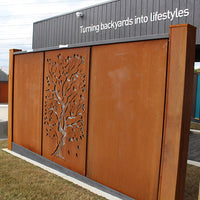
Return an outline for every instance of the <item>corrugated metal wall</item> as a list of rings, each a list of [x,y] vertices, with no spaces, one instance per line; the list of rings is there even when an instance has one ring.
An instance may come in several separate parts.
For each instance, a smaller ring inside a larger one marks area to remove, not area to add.
[[[134,37],[143,36],[159,35],[168,33],[169,25],[174,24],[180,24],[189,23],[198,27],[200,27],[200,0],[116,0],[111,2],[80,10],[85,15],[81,18],[76,18],[76,12],[74,12],[34,23],[33,28],[33,49],[40,48],[53,47],[62,44],[74,44],[105,40]],[[148,22],[146,23],[135,24],[135,21],[132,26],[125,26],[115,29],[113,28],[105,30],[100,30],[98,33],[94,31],[86,33],[81,33],[80,26],[87,27],[93,25],[99,25],[111,22],[111,20],[115,22],[122,20],[133,19],[134,22],[135,18],[143,16],[148,16]],[[176,8],[179,10],[189,9],[189,16],[185,17],[174,17],[173,21],[168,20],[154,21],[155,22],[150,21],[150,14],[153,12],[163,13],[169,11],[175,12]],[[199,28],[197,30],[197,44],[200,44]]]

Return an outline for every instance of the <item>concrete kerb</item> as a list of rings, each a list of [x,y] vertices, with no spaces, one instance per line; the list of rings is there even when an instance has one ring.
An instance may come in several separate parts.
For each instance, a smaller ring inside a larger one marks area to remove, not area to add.
[[[200,132],[200,130],[192,129],[190,129],[190,132],[199,134]]]
[[[193,160],[188,160],[187,163],[188,164],[198,167],[200,167],[200,162],[192,161]]]
[[[114,195],[114,196],[110,194],[95,187],[94,185],[88,184],[85,182],[84,181],[82,182],[69,174],[63,173],[60,171],[45,165],[40,162],[40,161],[38,162],[20,154],[16,152],[12,151],[9,150],[5,148],[6,149],[2,149],[2,150],[26,161],[47,171],[65,179],[86,189],[96,194],[104,197],[108,199],[116,200],[125,199],[129,200],[134,199],[127,197],[129,198],[122,198]],[[188,160],[187,163],[188,164],[198,167],[200,167],[200,162],[192,161],[193,160]],[[1,140],[6,140],[4,139],[0,139]]]
[[[55,163],[31,152],[31,154],[35,154],[36,155],[34,156],[39,157],[35,160],[25,156],[20,153],[13,151],[11,151],[6,148],[4,149],[2,149],[2,150],[28,162],[43,169],[60,177],[90,191],[94,193],[107,199],[114,200],[134,200],[134,199],[116,191],[87,178],[80,175],[70,170],[66,169],[63,172],[62,167],[63,166],[56,167],[59,166]],[[56,170],[55,168],[59,169],[60,167],[60,170]],[[24,152],[27,153],[29,154],[29,152]],[[23,152],[24,148],[22,148]],[[54,165],[56,166],[54,169]]]
[[[3,141],[9,139],[7,138],[1,138],[0,141]]]
[[[43,169],[60,177],[71,182],[80,186],[96,194],[104,197],[111,200],[119,200],[124,199],[110,194],[92,186],[77,179],[72,176],[62,173],[52,168],[42,164],[39,162],[35,161],[31,159],[21,155],[15,152],[11,151],[6,148],[3,148],[5,149],[1,149],[4,151],[28,162]],[[199,167],[200,167],[200,162],[196,162],[191,160],[188,160],[187,163],[194,166]],[[128,197],[127,199],[129,199]],[[132,199],[131,197],[130,199]]]

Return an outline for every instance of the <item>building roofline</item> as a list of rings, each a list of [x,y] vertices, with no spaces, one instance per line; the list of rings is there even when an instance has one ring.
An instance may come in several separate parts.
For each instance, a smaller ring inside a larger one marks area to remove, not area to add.
[[[49,20],[60,17],[71,14],[76,13],[76,12],[85,10],[95,7],[100,6],[106,4],[108,4],[114,2],[121,1],[119,0],[110,0],[106,1],[102,3],[98,3],[94,5],[82,8],[83,9],[79,9],[75,10],[62,14],[51,17],[41,20],[34,22],[33,25],[41,22]]]

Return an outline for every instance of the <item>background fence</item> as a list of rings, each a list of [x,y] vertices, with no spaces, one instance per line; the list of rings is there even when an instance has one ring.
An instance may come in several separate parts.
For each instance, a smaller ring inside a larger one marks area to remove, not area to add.
[[[1,82],[0,80],[0,103],[7,103],[8,101],[8,82]]]
[[[193,94],[193,103],[192,114],[192,118],[195,119],[199,120],[200,118],[200,74],[198,73],[194,73],[194,79]]]

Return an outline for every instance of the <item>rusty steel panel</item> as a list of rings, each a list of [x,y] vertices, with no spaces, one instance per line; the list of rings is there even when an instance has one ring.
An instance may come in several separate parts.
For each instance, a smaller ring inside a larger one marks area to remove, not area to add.
[[[0,82],[0,103],[8,103],[8,82]]]
[[[130,43],[97,46],[93,47],[91,55],[90,88],[88,140],[87,171],[87,176],[92,179],[137,199],[153,200],[157,199],[162,140],[166,82],[167,56],[168,40],[164,39],[163,40],[145,41]]]
[[[8,149],[11,150],[12,150],[13,133],[13,101],[14,85],[13,87],[14,79],[14,53],[22,50],[16,49],[10,49],[9,52],[9,79],[8,84],[9,82],[8,89],[8,97],[9,95],[8,102]]]
[[[44,86],[43,118],[43,155],[47,158],[81,174],[85,176],[86,154],[87,128],[88,84],[89,78],[89,56],[90,48],[78,48],[74,49],[69,49],[45,52],[45,63]]]
[[[14,55],[14,89],[13,93],[14,97],[13,104],[13,142],[26,148],[38,154],[41,154],[41,128],[42,122],[41,124],[42,118],[42,98],[43,76],[43,53],[32,53],[28,54]]]

